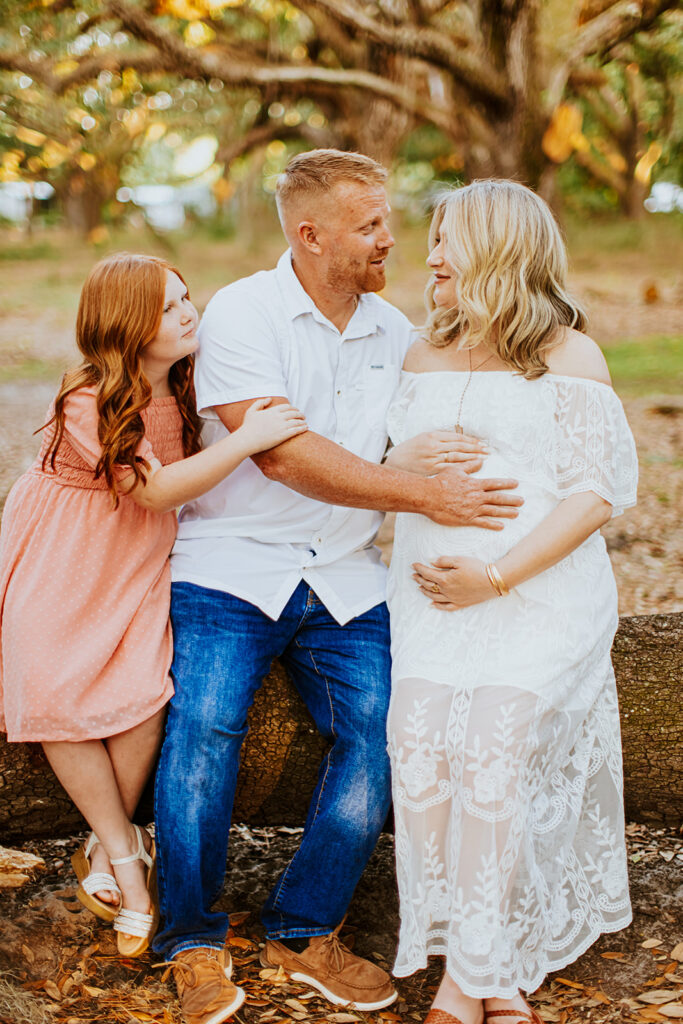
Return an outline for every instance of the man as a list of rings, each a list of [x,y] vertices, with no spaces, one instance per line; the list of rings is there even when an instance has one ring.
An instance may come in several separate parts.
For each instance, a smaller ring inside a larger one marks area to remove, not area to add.
[[[157,780],[158,876],[163,925],[153,947],[172,961],[187,1024],[219,1024],[240,1006],[245,994],[230,981],[230,958],[224,943],[229,917],[210,908],[222,890],[240,749],[253,696],[276,656],[286,665],[320,732],[331,741],[311,802],[301,845],[273,889],[262,914],[267,939],[263,960],[322,992],[331,1002],[371,1012],[389,1005],[397,996],[388,974],[343,947],[337,934],[353,892],[383,825],[391,801],[385,727],[390,685],[389,635],[382,566],[373,541],[385,510],[417,511],[449,524],[496,525],[492,517],[513,517],[520,500],[501,492],[515,482],[476,480],[454,469],[429,478],[379,466],[386,444],[385,416],[412,333],[406,318],[374,293],[385,285],[385,260],[394,242],[387,224],[386,171],[368,157],[324,149],[295,156],[277,184],[279,218],[290,247],[275,269],[232,283],[211,299],[202,322],[196,380],[199,409],[206,420],[204,440],[208,445],[239,425],[249,404],[259,397],[296,404],[306,415],[309,431],[244,463],[213,491],[184,507],[173,557],[174,695]]]

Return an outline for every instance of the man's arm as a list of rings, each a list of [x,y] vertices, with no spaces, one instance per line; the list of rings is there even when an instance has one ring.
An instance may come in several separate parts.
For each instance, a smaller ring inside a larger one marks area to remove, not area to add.
[[[387,511],[413,512],[423,514],[444,525],[461,526],[467,525],[499,530],[504,527],[497,519],[515,518],[524,499],[504,493],[518,486],[514,480],[472,478],[456,468],[445,470],[434,477],[424,477],[372,463],[354,455],[321,435],[310,430],[268,451],[251,457],[265,476],[305,495],[330,504]],[[238,428],[255,397],[248,400],[215,407],[215,412],[231,432]],[[271,398],[273,404],[287,403],[288,399],[279,395]]]

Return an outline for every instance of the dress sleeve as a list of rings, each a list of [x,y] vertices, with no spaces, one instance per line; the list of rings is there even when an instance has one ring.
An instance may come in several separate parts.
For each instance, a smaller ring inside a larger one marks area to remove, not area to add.
[[[98,435],[98,418],[96,402],[96,394],[94,388],[87,387],[78,389],[67,396],[64,406],[64,436],[80,457],[94,470],[102,454],[102,449]],[[136,455],[148,461],[156,458],[150,442],[144,436],[136,449]],[[119,478],[125,476],[130,470],[130,466],[120,465],[115,470],[115,476]]]
[[[618,515],[636,503],[638,475],[637,455],[634,440],[621,403],[611,387],[594,381],[577,379],[558,382],[555,418],[554,459],[557,496],[563,499],[575,493],[592,491],[613,506],[612,516]]]
[[[391,441],[392,445],[396,446],[406,440],[406,426],[408,410],[412,402],[414,386],[413,376],[403,372],[387,412],[387,432]]]
[[[215,418],[214,406],[271,396],[288,397],[288,387],[277,332],[265,303],[259,303],[253,294],[243,291],[237,283],[220,290],[210,302],[202,318],[199,330],[200,345],[195,370],[195,382],[198,410],[204,418]]]

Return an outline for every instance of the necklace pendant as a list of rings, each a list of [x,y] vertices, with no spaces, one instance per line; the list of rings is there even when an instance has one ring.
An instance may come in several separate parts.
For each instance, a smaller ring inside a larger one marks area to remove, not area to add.
[[[459,423],[454,425],[454,432],[461,435],[465,433],[462,426]]]

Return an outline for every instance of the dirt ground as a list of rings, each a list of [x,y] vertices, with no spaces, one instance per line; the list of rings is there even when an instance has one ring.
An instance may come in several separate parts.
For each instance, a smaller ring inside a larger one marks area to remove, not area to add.
[[[171,979],[165,979],[148,953],[136,961],[117,958],[112,930],[78,904],[67,858],[77,846],[76,838],[28,843],[24,848],[44,858],[46,868],[20,890],[0,892],[0,1024],[75,1024],[139,1021],[179,1024],[180,1016]],[[683,1017],[683,841],[673,830],[653,831],[633,824],[629,829],[630,876],[634,915],[633,925],[618,934],[604,936],[574,964],[548,978],[531,1000],[544,1021],[560,1024],[606,1024],[666,1021]],[[442,961],[434,957],[429,968],[399,982],[400,1000],[384,1013],[339,1012],[304,986],[290,982],[285,974],[261,969],[258,959],[263,933],[257,915],[270,887],[299,842],[299,829],[251,829],[239,825],[232,830],[229,874],[220,906],[231,913],[230,947],[235,961],[235,977],[247,992],[247,1003],[235,1018],[238,1024],[288,1024],[295,1021],[352,1022],[411,1024],[423,1020],[439,981]],[[399,925],[393,863],[393,838],[384,834],[356,892],[341,935],[355,951],[390,969]]]

